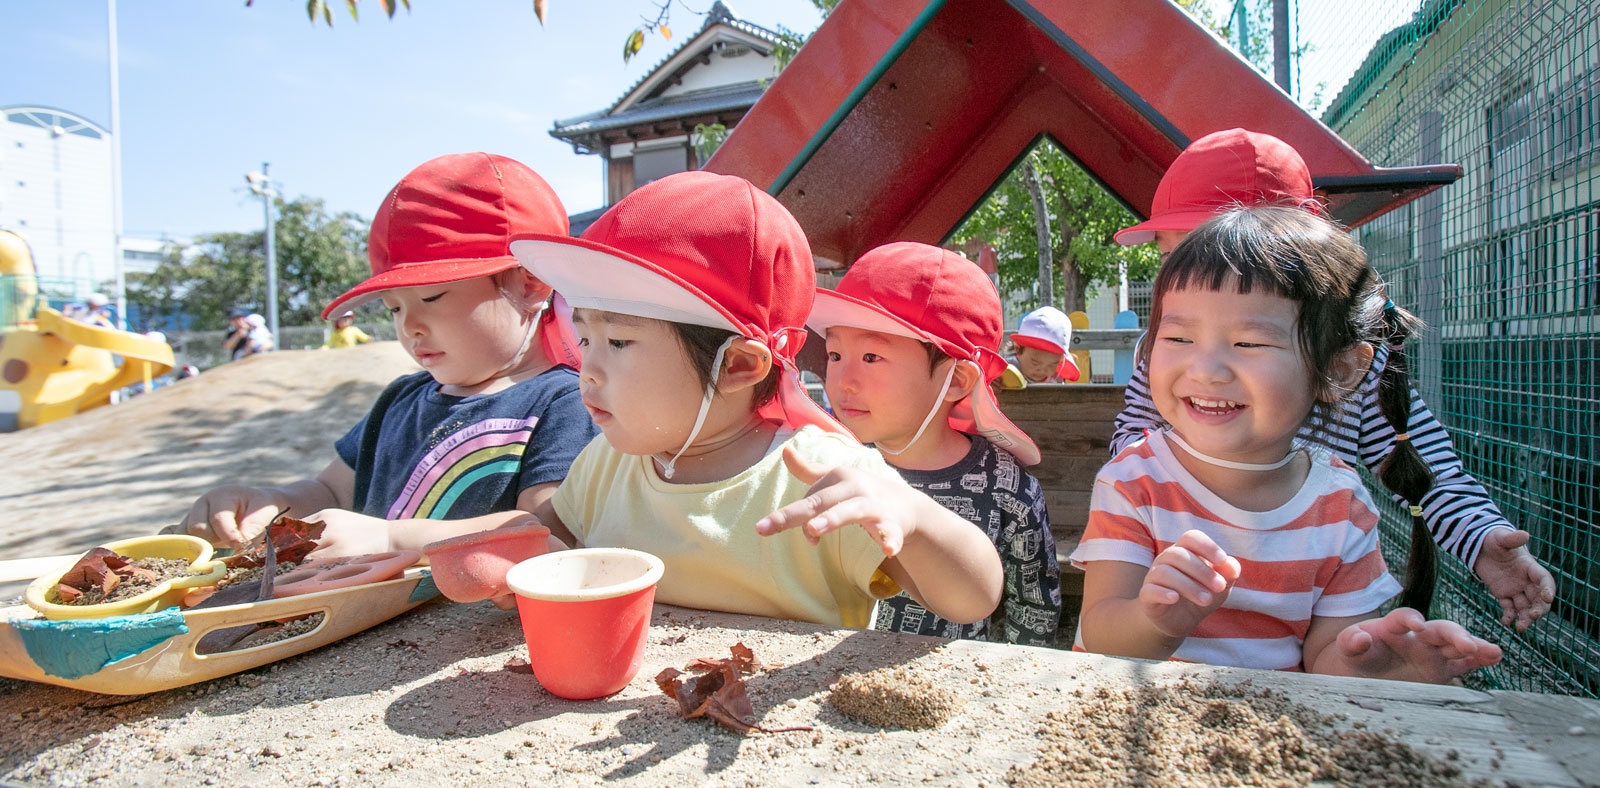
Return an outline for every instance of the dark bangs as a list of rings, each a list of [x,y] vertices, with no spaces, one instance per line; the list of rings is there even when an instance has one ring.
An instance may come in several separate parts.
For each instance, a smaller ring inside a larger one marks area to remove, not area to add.
[[[1159,330],[1164,293],[1190,288],[1217,292],[1229,287],[1241,294],[1259,292],[1283,297],[1298,303],[1297,338],[1313,378],[1320,382],[1335,354],[1360,338],[1353,334],[1350,317],[1356,302],[1372,282],[1363,249],[1336,225],[1295,206],[1260,206],[1230,210],[1211,219],[1194,230],[1164,261],[1154,284],[1150,330]],[[1148,364],[1150,342],[1141,344],[1140,354]]]

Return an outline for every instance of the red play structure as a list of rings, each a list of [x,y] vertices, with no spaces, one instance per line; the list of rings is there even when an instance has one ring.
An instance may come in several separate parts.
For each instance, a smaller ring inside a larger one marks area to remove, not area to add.
[[[820,268],[847,265],[873,246],[902,239],[939,244],[1037,138],[1048,135],[1142,217],[1164,170],[1191,140],[1213,131],[1239,126],[1279,136],[1300,151],[1337,219],[1354,227],[1460,177],[1460,166],[1446,164],[1398,168],[1375,167],[1168,0],[1101,0],[1090,2],[1002,0],[847,0],[835,10],[707,164],[705,169],[744,176],[779,197],[806,229]]]

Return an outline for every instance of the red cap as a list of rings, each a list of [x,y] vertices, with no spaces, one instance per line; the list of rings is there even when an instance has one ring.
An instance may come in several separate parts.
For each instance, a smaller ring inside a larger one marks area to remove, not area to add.
[[[799,383],[794,357],[805,340],[804,324],[815,296],[815,274],[808,242],[794,217],[774,198],[740,177],[693,171],[667,176],[637,189],[607,210],[579,239],[553,233],[518,233],[509,248],[527,269],[561,293],[572,306],[723,329],[764,343],[783,369],[776,414],[793,427],[809,424],[848,435],[847,431],[811,401]]]
[[[393,288],[443,284],[493,274],[518,264],[507,248],[513,234],[534,232],[564,234],[568,232],[567,212],[549,185],[528,167],[510,158],[480,152],[445,155],[431,160],[410,171],[387,195],[373,220],[368,241],[372,276],[332,301],[322,313],[324,320],[342,306],[353,307],[377,297],[381,291]]]
[[[1158,184],[1148,220],[1117,232],[1114,239],[1123,246],[1152,242],[1157,230],[1188,232],[1229,207],[1279,203],[1296,204],[1320,213],[1320,205],[1316,202],[1307,165],[1297,151],[1277,137],[1237,128],[1211,133],[1193,142],[1175,159]]]
[[[807,325],[820,334],[835,326],[847,326],[929,342],[951,357],[978,365],[984,382],[950,411],[950,426],[960,431],[982,435],[1030,466],[1041,460],[1037,446],[1001,413],[987,384],[1002,375],[1007,365],[998,352],[1002,331],[1002,310],[997,291],[981,268],[961,255],[925,244],[902,242],[876,247],[857,260],[833,291],[820,290]]]

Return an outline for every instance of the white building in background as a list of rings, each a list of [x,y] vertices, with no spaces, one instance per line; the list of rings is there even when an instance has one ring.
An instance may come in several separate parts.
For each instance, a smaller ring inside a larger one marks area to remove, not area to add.
[[[31,246],[42,287],[82,295],[114,279],[114,243],[110,133],[101,125],[68,111],[39,105],[0,106],[0,226],[22,235]]]

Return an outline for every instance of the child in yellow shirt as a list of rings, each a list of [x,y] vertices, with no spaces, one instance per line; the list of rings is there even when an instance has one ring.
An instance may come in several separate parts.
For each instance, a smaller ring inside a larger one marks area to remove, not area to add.
[[[344,310],[334,321],[334,325],[329,337],[322,346],[323,349],[352,347],[358,344],[371,342],[372,338],[363,331],[354,325],[354,310]]]
[[[568,543],[641,549],[661,557],[666,568],[655,599],[669,604],[865,628],[876,600],[902,589],[944,619],[967,624],[987,617],[999,603],[1002,575],[998,555],[985,534],[902,481],[877,453],[864,447],[805,395],[794,362],[815,295],[813,260],[801,227],[779,202],[741,178],[686,171],[643,186],[612,207],[579,239],[548,233],[514,236],[510,249],[532,273],[563,294],[571,304],[583,356],[579,382],[583,403],[603,434],[582,451],[550,503],[535,514]]]

